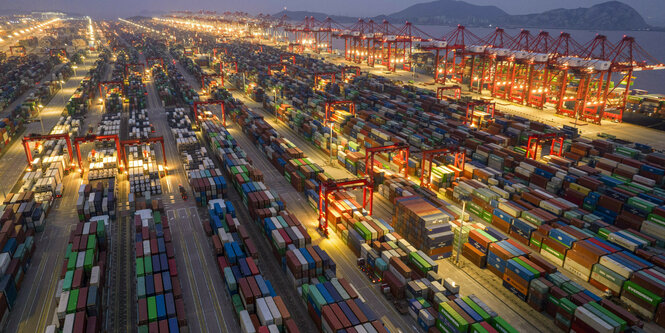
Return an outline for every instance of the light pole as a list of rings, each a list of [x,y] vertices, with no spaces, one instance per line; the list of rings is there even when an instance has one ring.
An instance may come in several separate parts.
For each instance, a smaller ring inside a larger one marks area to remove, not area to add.
[[[462,214],[460,218],[460,228],[459,237],[456,248],[457,251],[456,256],[456,264],[459,264],[459,259],[460,253],[462,249],[462,236],[464,229],[465,224],[464,220],[465,214],[466,203],[471,200],[471,196],[469,195],[464,194],[459,197],[459,198],[462,202],[463,205],[462,210]]]
[[[44,133],[43,116],[42,118],[43,105],[39,104],[38,106],[39,110],[39,114],[41,127],[41,133],[42,135],[46,133]]]
[[[332,147],[333,143],[333,127],[334,125],[331,121],[330,123],[330,148],[329,146],[330,154],[330,158],[329,163],[332,167],[333,163],[333,151]]]

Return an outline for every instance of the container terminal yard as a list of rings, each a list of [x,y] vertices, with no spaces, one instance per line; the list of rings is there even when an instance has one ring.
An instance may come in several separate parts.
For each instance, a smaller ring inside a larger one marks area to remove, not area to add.
[[[0,331],[12,332],[665,332],[665,157],[662,131],[621,122],[628,112],[649,113],[633,103],[619,80],[632,79],[632,72],[664,68],[628,36],[616,43],[600,38],[581,45],[566,35],[506,36],[500,28],[493,35],[479,39],[460,26],[441,38],[432,38],[409,23],[402,28],[362,21],[346,28],[330,20],[297,22],[234,14],[174,12],[162,16],[104,20],[51,13],[14,16],[0,34],[0,142],[0,223]],[[435,56],[434,75],[414,74],[415,59],[424,53]]]

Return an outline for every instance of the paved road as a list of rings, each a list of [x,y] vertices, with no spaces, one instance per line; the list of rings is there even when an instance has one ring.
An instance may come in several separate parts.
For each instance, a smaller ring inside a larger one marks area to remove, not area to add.
[[[173,241],[176,252],[176,261],[183,290],[189,328],[193,332],[235,332],[240,330],[232,307],[230,298],[225,291],[225,285],[217,266],[213,249],[209,239],[203,230],[201,216],[194,202],[193,197],[188,201],[183,201],[178,190],[179,183],[187,187],[188,181],[177,150],[175,140],[169,127],[166,114],[159,98],[153,81],[147,82],[148,100],[148,115],[155,128],[156,136],[164,136],[169,174],[162,179],[162,197],[173,235]]]
[[[258,266],[263,276],[267,278],[272,284],[277,293],[282,297],[297,325],[302,332],[315,332],[317,329],[307,312],[306,308],[294,286],[288,282],[285,274],[281,268],[281,264],[276,261],[272,252],[270,243],[256,223],[253,223],[248,211],[239,194],[232,187],[227,179],[229,185],[228,194],[228,198],[233,204],[236,209],[239,221],[245,225],[248,229],[250,236],[258,248],[260,260]],[[291,189],[290,185],[286,183],[284,178],[276,174],[272,176],[264,174],[264,179],[278,179],[283,181],[280,187],[274,187],[266,181],[266,185],[282,194]],[[191,86],[200,89],[200,83],[198,82],[178,64],[178,69],[184,76]],[[240,146],[244,149],[253,149],[256,154],[256,147],[248,145]],[[265,162],[265,158],[261,158],[256,155],[251,159]],[[220,118],[221,116],[221,111],[218,106],[214,110]],[[237,139],[241,137],[240,133],[230,132]],[[261,170],[266,173],[270,169],[266,167]],[[302,202],[302,198],[292,197],[293,198]],[[285,200],[288,202],[288,193]],[[299,318],[308,318],[303,320]]]
[[[56,94],[40,113],[37,120],[25,125],[24,135],[32,133],[42,133],[42,125],[39,119],[43,122],[44,133],[48,133],[54,127],[61,115],[67,102],[71,97],[79,86],[81,81],[87,73],[93,67],[97,57],[96,53],[86,58],[84,62],[77,71],[77,75],[72,77],[63,84],[63,89],[57,92]],[[0,177],[0,193],[4,199],[6,193],[10,192],[12,188],[24,171],[24,167],[27,163],[23,146],[19,140],[14,140],[6,150],[0,161],[0,165],[13,166],[8,168],[3,168],[3,177]]]
[[[24,288],[19,292],[15,308],[11,313],[6,331],[11,332],[41,332],[55,319],[53,315],[58,302],[54,299],[57,284],[60,279],[59,275],[70,232],[78,222],[76,207],[77,192],[82,180],[77,174],[70,174],[63,179],[64,187],[63,197],[56,200],[46,221],[45,230],[36,235],[36,248],[31,263],[31,268],[27,271],[23,284]],[[25,162],[25,154],[21,144],[14,144],[0,161],[0,167],[7,172],[0,180],[0,187],[4,189],[10,189],[23,173]],[[71,78],[66,82],[63,88],[46,107],[43,112],[44,125],[45,131],[50,131],[57,121],[64,106],[63,99],[67,101],[84,76],[80,75]],[[87,58],[79,73],[86,73],[94,64],[96,56]],[[41,132],[41,124],[37,122],[27,125],[26,133],[32,131]]]

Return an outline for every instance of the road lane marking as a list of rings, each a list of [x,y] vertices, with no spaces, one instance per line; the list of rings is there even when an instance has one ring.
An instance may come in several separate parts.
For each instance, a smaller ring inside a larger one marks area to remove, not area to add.
[[[218,326],[222,328],[223,332],[228,333],[226,320],[220,306],[219,298],[217,296],[217,292],[209,272],[208,265],[205,263],[205,259],[201,244],[199,243],[198,235],[194,235],[194,240],[204,273],[204,276],[206,281],[207,287],[213,291],[212,295],[214,295],[214,301],[211,295],[211,300],[218,316],[215,316]],[[201,221],[195,208],[190,207],[190,212],[194,209],[194,214],[190,215],[190,224],[195,224],[194,217],[197,219],[200,225]],[[220,325],[219,318],[221,315],[224,325]],[[195,225],[193,225],[192,228],[194,232],[199,232],[196,229]]]
[[[204,328],[207,332],[207,327],[203,325],[203,321],[201,317],[202,313],[202,305],[199,303],[200,299],[198,289],[198,285],[192,274],[193,268],[190,259],[189,254],[189,250],[187,244],[184,239],[182,229],[180,224],[178,224],[179,234],[179,238],[181,245],[181,250],[186,250],[182,253],[184,258],[189,283],[188,284],[196,309],[196,316],[200,326],[200,331],[204,332]],[[192,281],[194,282],[192,285]]]

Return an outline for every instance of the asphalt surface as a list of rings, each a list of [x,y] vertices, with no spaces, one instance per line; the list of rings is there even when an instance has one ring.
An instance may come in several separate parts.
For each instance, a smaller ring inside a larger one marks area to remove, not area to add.
[[[97,56],[94,54],[85,59],[83,64],[77,69],[76,75],[71,77],[64,83],[62,88],[53,97],[36,118],[31,122],[24,125],[24,135],[28,135],[32,133],[43,133],[47,134],[57,123],[64,109],[67,102],[71,97],[79,86],[81,81],[90,69],[94,66]],[[0,165],[11,166],[7,168],[3,168],[3,177],[0,177],[0,193],[3,199],[6,194],[10,192],[16,182],[22,174],[27,163],[24,149],[21,140],[13,140],[6,149],[0,160]],[[44,130],[42,132],[42,121]]]
[[[30,269],[26,272],[23,287],[20,291],[14,309],[11,313],[5,331],[10,332],[42,332],[54,319],[54,311],[57,305],[55,294],[61,268],[70,232],[78,222],[76,203],[78,188],[81,183],[81,179],[77,173],[71,173],[63,179],[64,189],[62,198],[56,199],[47,218],[44,231],[36,235],[36,249],[32,257]],[[79,68],[78,75],[69,79],[42,112],[45,130],[50,131],[57,121],[67,101],[79,84],[84,75],[94,64],[97,56],[89,56]],[[20,143],[14,143],[0,161],[0,166],[5,172],[0,179],[0,188],[9,190],[22,175],[26,164],[24,150]],[[34,122],[26,125],[26,133],[34,132],[41,133],[41,126],[39,122]]]
[[[285,274],[281,268],[281,264],[276,261],[271,250],[271,245],[258,226],[253,222],[245,205],[244,205],[240,196],[231,185],[231,181],[227,179],[228,187],[226,199],[231,201],[236,209],[236,213],[240,222],[246,226],[252,239],[257,247],[259,252],[259,258],[258,266],[263,276],[270,281],[278,295],[282,297],[291,314],[292,318],[296,318],[296,324],[302,332],[315,332],[317,329],[312,320],[310,319],[306,309],[296,289],[288,281]],[[200,84],[187,72],[178,64],[178,69],[184,76],[191,86],[200,88]],[[221,117],[221,112],[218,107],[214,111]],[[281,177],[271,177],[264,174],[265,178],[274,178],[278,179]],[[270,187],[281,193],[280,189]],[[299,318],[308,318],[303,320]],[[218,165],[221,169],[222,165]]]
[[[182,287],[189,329],[192,332],[238,332],[239,328],[231,303],[231,299],[225,291],[225,284],[219,271],[210,239],[204,233],[200,210],[196,205],[192,194],[188,201],[183,201],[178,189],[180,184],[188,188],[188,180],[180,159],[175,140],[171,132],[164,109],[156,91],[153,80],[145,84],[148,92],[148,116],[155,129],[155,135],[164,137],[169,173],[162,180],[162,198],[173,237],[173,242],[176,253],[176,262]],[[161,158],[157,157],[157,161],[162,162]]]

